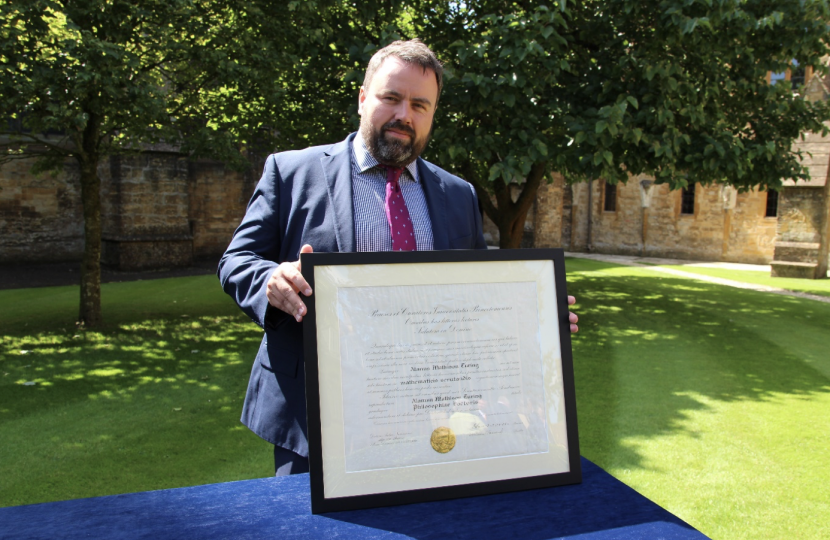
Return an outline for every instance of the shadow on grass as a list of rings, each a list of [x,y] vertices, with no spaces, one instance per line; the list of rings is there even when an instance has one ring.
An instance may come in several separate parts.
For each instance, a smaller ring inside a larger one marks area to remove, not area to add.
[[[0,434],[4,457],[0,462],[0,506],[227,481],[267,475],[272,469],[269,447],[238,423],[248,376],[263,333],[223,294],[214,276],[109,284],[104,291],[105,324],[95,330],[79,328],[72,323],[77,309],[77,287],[0,291],[0,303],[9,307],[0,314]]]
[[[89,399],[127,399],[140,390],[154,389],[170,397],[177,390],[189,385],[215,391],[228,390],[217,385],[215,381],[221,378],[222,372],[242,363],[248,370],[262,336],[252,324],[247,324],[243,316],[219,317],[204,317],[194,320],[157,320],[122,325],[102,331],[81,331],[71,334],[42,335],[37,338],[4,336],[0,355],[5,358],[2,366],[5,382],[3,396],[0,400],[0,412],[15,416],[35,413],[39,410]]]
[[[242,356],[249,366],[262,334],[222,292],[214,276],[194,277],[107,284],[102,289],[104,324],[95,329],[78,328],[73,322],[77,311],[78,287],[60,287],[0,291],[0,298],[8,307],[0,316],[0,366],[5,393],[0,399],[0,411],[15,411],[23,414],[52,406],[55,400],[65,403],[86,399],[125,397],[141,387],[169,387],[172,391],[183,385],[210,387],[209,378]],[[195,369],[202,370],[204,379],[194,379],[183,376]],[[24,382],[35,383],[34,388],[23,386]]]
[[[770,400],[777,394],[802,395],[830,392],[830,334],[830,305],[801,299],[754,292],[683,279],[657,276],[647,271],[601,263],[569,263],[568,288],[579,299],[580,333],[573,338],[580,436],[584,455],[606,467],[645,468],[642,456],[627,442],[634,438],[652,438],[685,431],[684,422],[689,412],[708,408],[701,396],[721,401]]]
[[[41,335],[37,344],[33,338],[4,336],[0,365],[0,433],[4,457],[0,466],[0,506],[237,480],[268,475],[272,467],[269,447],[241,425],[239,419],[250,367],[261,338],[260,330],[242,315],[179,320],[156,320],[93,332]]]

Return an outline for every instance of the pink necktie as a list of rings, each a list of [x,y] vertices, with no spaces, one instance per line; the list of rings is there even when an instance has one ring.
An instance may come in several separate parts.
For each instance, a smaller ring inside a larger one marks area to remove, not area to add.
[[[392,238],[392,251],[416,251],[416,245],[413,227],[410,216],[400,189],[399,179],[404,169],[394,167],[384,166],[387,170],[387,182],[386,189],[385,210]]]

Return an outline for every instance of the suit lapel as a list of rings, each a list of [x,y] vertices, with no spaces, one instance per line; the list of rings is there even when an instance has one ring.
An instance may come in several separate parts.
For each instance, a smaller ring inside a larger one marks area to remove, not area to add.
[[[449,249],[449,243],[447,217],[448,215],[446,207],[447,202],[444,182],[431,170],[423,160],[418,158],[418,170],[426,200],[429,211],[433,236],[433,249],[438,250],[444,250]]]
[[[330,206],[333,210],[334,216],[334,230],[339,252],[355,252],[355,240],[353,194],[351,172],[351,144],[354,134],[352,134],[344,141],[333,146],[330,152],[320,159],[325,176]]]

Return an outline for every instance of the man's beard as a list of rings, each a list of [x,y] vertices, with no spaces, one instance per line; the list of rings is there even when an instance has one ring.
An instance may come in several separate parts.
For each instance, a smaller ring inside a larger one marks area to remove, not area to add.
[[[399,121],[392,121],[382,126],[380,132],[375,131],[368,117],[364,117],[360,127],[361,134],[371,155],[382,165],[404,168],[417,159],[426,147],[429,140],[429,135],[421,139],[417,139],[414,129]],[[387,138],[384,133],[391,128],[407,134],[412,138],[409,142],[396,138]]]

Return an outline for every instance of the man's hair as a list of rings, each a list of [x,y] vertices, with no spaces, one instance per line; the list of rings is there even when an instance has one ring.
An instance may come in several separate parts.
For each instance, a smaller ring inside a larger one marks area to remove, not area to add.
[[[377,51],[371,58],[366,70],[363,85],[364,89],[368,89],[372,78],[385,59],[390,56],[394,56],[409,64],[420,66],[425,72],[429,69],[435,73],[438,89],[438,96],[440,97],[443,85],[443,66],[434,53],[422,42],[418,38],[407,41],[396,41]]]

